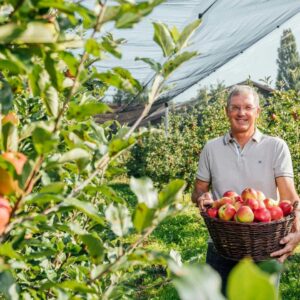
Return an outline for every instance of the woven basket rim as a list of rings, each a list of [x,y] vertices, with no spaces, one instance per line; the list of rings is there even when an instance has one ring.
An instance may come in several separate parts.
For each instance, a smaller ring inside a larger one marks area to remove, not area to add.
[[[256,222],[246,223],[238,222],[233,220],[227,221],[217,218],[210,217],[207,213],[202,211],[200,213],[202,217],[208,218],[212,221],[218,223],[229,224],[234,225],[232,224],[237,224],[243,226],[266,226],[270,225],[283,223],[292,218],[294,218],[295,214],[295,211],[293,211],[288,215],[278,220],[275,220],[267,222]]]

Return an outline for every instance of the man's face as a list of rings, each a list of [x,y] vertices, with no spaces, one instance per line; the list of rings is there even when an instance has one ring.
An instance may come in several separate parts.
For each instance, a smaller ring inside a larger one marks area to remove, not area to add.
[[[238,133],[248,133],[253,134],[255,127],[255,121],[259,115],[260,109],[255,102],[254,98],[252,94],[241,94],[232,97],[229,107],[228,106],[226,110],[229,121],[231,126],[231,130],[233,134]]]

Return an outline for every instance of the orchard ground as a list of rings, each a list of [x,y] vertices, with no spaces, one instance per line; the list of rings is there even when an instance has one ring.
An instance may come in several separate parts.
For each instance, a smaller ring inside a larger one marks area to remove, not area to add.
[[[193,262],[195,261],[204,263],[206,251],[208,234],[204,223],[199,214],[198,210],[191,202],[189,194],[185,194],[181,202],[183,208],[181,213],[174,217],[170,217],[163,221],[143,245],[146,249],[168,253],[173,249],[180,253],[183,262]],[[136,290],[135,299],[153,299],[168,300],[180,299],[176,290],[167,278],[166,269],[160,265],[149,265],[145,270],[145,272],[137,276],[135,282],[129,282],[127,286],[134,286]],[[300,256],[300,247],[298,247],[294,255],[287,260],[285,264],[285,270],[281,276],[280,291],[283,299],[295,300],[299,299],[300,291],[300,276],[299,272]],[[131,191],[126,181],[122,180],[113,184],[114,187],[122,197],[128,201],[133,208],[136,203],[136,197]],[[130,240],[123,241],[130,243]]]

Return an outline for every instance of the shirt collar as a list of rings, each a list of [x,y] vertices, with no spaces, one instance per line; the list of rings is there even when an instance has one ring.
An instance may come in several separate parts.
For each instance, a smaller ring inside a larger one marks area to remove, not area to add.
[[[224,135],[223,140],[224,145],[228,145],[230,143],[234,142],[235,140],[232,136],[230,131],[228,132]],[[261,141],[263,134],[256,128],[255,132],[252,137],[252,140],[257,142],[258,144]]]

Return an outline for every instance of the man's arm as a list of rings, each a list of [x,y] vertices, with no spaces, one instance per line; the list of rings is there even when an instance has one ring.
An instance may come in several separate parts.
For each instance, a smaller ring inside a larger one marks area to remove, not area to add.
[[[283,263],[286,258],[292,254],[294,250],[300,242],[300,213],[299,208],[295,211],[296,217],[294,229],[295,232],[291,233],[285,237],[280,241],[281,244],[285,244],[284,248],[271,254],[272,257],[278,257],[279,262]],[[276,182],[279,192],[280,196],[280,200],[289,200],[293,202],[299,201],[299,197],[297,193],[295,188],[293,179],[288,177],[276,177]]]
[[[207,205],[211,204],[213,201],[211,194],[209,192],[209,187],[210,183],[208,182],[203,181],[199,179],[196,179],[194,186],[194,189],[192,195],[192,200],[200,209],[204,209],[204,206]]]

